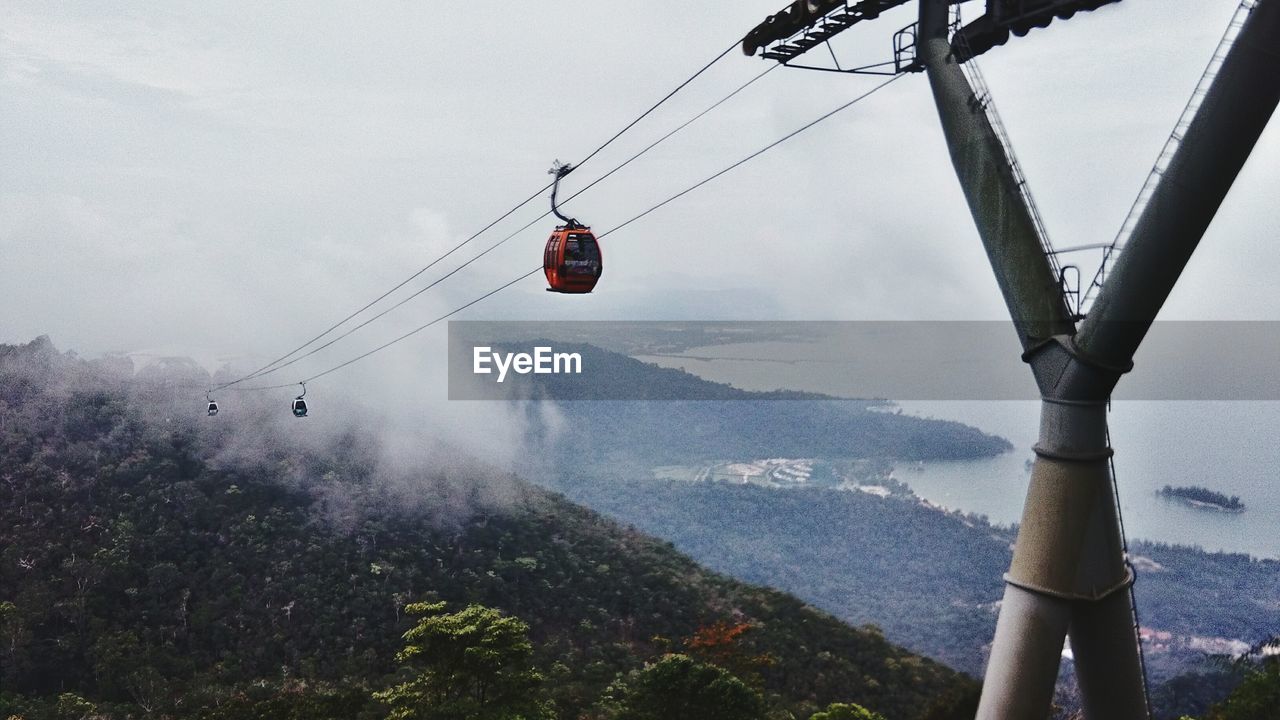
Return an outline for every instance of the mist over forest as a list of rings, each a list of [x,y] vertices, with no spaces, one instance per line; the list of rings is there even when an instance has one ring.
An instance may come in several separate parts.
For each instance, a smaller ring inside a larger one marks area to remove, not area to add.
[[[1010,529],[931,508],[885,475],[896,460],[1005,452],[1004,442],[955,423],[922,420],[830,400],[519,403],[510,421],[525,423],[530,462],[512,464],[476,456],[461,446],[396,432],[397,419],[358,406],[294,419],[280,399],[247,394],[212,418],[202,413],[209,374],[179,359],[139,368],[120,358],[82,359],[44,339],[0,348],[1,492],[0,575],[4,652],[0,657],[0,709],[21,718],[106,717],[384,717],[432,675],[431,667],[396,653],[414,622],[443,638],[462,618],[518,632],[505,672],[521,672],[508,700],[546,717],[625,718],[631,704],[689,702],[705,690],[650,685],[666,672],[734,678],[733,717],[808,717],[830,705],[853,704],[892,718],[960,718],[972,710],[979,673],[1012,537]],[[1276,563],[1144,543],[1136,547],[1159,716],[1207,711],[1251,673],[1208,658],[1280,621],[1261,601],[1280,592]],[[863,438],[866,456],[849,467],[888,496],[820,488],[786,490],[653,480],[651,467],[768,450],[813,456],[829,442],[823,435],[778,433],[761,445],[750,429],[768,417],[782,428],[813,412]],[[1235,597],[1202,614],[1182,597],[1222,593],[1229,576]],[[590,443],[570,429],[625,424],[631,432],[597,432]],[[628,372],[669,378],[670,372],[635,363]],[[1059,702],[1074,704],[1069,683]]]

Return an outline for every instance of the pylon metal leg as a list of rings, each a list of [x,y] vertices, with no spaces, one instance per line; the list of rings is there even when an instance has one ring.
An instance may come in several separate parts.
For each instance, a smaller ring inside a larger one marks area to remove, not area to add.
[[[1144,680],[1138,642],[1135,638],[1135,621],[1131,593],[1127,588],[1097,602],[1078,602],[1073,605],[1070,633],[1071,647],[1076,663],[1076,672],[1086,717],[1090,720],[1125,720],[1148,717]]]
[[[1121,375],[1132,367],[1133,355],[1280,100],[1280,0],[1259,0],[1242,29],[1134,230],[1120,260],[1078,332],[1067,311],[1001,143],[952,55],[947,33],[948,0],[920,0],[918,59],[926,68],[953,163],[1024,350],[1045,400],[1037,454],[978,714],[984,720],[1040,720],[1048,715],[1065,635],[1070,627],[1087,717],[1094,720],[1147,718],[1140,649],[1129,588],[1133,578],[1124,560],[1107,457],[1105,404]]]
[[[1040,438],[1016,546],[987,671],[978,717],[987,720],[1019,720],[1045,717],[1049,709],[1068,628],[1074,628],[1083,648],[1076,656],[1076,672],[1084,677],[1093,706],[1111,708],[1096,718],[1146,718],[1143,672],[1127,596],[1132,577],[1125,562],[1109,472],[1105,403],[1046,399],[1042,407]],[[1095,620],[1106,621],[1102,627],[1090,626]],[[1115,650],[1125,644],[1130,650]]]
[[[1012,718],[1043,718],[1051,704],[1061,659],[1061,652],[1071,619],[1071,604],[1067,601],[1029,591],[1008,583],[1005,590],[976,720],[1006,720]]]

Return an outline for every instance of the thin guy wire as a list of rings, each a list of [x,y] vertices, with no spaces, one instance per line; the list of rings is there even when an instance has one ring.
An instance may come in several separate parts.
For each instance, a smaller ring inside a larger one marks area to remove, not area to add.
[[[1136,569],[1131,560],[1125,525],[1120,500],[1114,453],[1108,459],[1112,487],[1125,562],[1136,583]],[[1144,701],[1146,705],[1148,714],[1151,710],[1151,702],[1145,655],[1140,633],[1141,625],[1134,588],[1132,584],[1128,589],[1131,611],[1133,615],[1137,639],[1139,659],[1142,673]],[[1110,424],[1108,419],[1106,426],[1106,437],[1107,447],[1111,448]],[[1107,409],[1108,417],[1112,407],[1108,400]]]

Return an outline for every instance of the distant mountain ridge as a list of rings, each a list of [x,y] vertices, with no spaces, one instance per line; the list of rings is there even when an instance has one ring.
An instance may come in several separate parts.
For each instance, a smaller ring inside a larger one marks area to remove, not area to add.
[[[592,367],[594,382],[608,382],[618,400],[582,399],[599,397],[602,393],[582,386],[575,375],[526,375],[521,389],[512,392],[517,398],[556,399],[570,426],[581,431],[575,442],[562,447],[571,457],[623,459],[655,465],[693,460],[758,457],[875,457],[908,460],[962,459],[993,456],[1013,449],[1008,441],[956,422],[913,417],[890,412],[892,406],[878,399],[840,399],[825,395],[781,390],[770,392],[749,391],[705,380],[685,371],[661,367],[590,345],[540,340],[511,344],[495,343],[508,352],[546,343],[558,351],[582,353],[584,367]]]
[[[572,353],[581,357],[582,374],[508,374],[504,381],[511,396],[562,401],[732,401],[755,400],[838,400],[831,396],[817,393],[782,390],[766,392],[744,390],[727,384],[710,381],[680,369],[660,367],[596,345],[538,338],[522,342],[497,341],[491,347],[496,351],[507,353],[528,352],[537,347],[552,349],[557,353]],[[537,391],[531,394],[522,393],[522,385]]]

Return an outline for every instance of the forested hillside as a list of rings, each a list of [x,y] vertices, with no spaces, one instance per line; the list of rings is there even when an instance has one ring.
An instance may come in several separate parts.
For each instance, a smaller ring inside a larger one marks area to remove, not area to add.
[[[985,647],[992,637],[1015,532],[1008,527],[993,527],[980,518],[945,513],[908,495],[882,498],[866,493],[813,488],[771,489],[756,486],[621,478],[599,468],[599,474],[565,487],[570,496],[647,532],[672,540],[681,550],[716,569],[739,578],[788,590],[848,621],[879,624],[890,639],[975,674],[982,670]],[[1147,659],[1158,680],[1166,679],[1208,653],[1228,651],[1223,639],[1234,639],[1247,646],[1280,631],[1280,562],[1137,541],[1132,544],[1138,576],[1136,590],[1142,622],[1149,632]]]
[[[276,428],[248,409],[234,418],[193,416],[200,403],[170,404],[177,379],[158,371],[145,381],[130,378],[123,362],[87,362],[58,353],[43,339],[27,346],[0,346],[0,717],[49,718],[122,717],[387,717],[391,695],[377,694],[431,668],[428,657],[401,654],[403,633],[424,619],[404,613],[409,603],[444,601],[455,612],[474,604],[528,624],[530,678],[541,678],[537,705],[558,718],[648,717],[642,707],[661,707],[664,670],[688,661],[710,670],[678,674],[725,687],[731,674],[769,717],[806,717],[833,702],[857,702],[890,718],[945,717],[942,708],[963,704],[973,681],[888,643],[873,627],[855,629],[782,593],[742,584],[703,569],[665,543],[613,523],[560,497],[440,450],[438,464],[392,470],[377,464],[377,440],[353,428],[318,451],[275,441]]]

